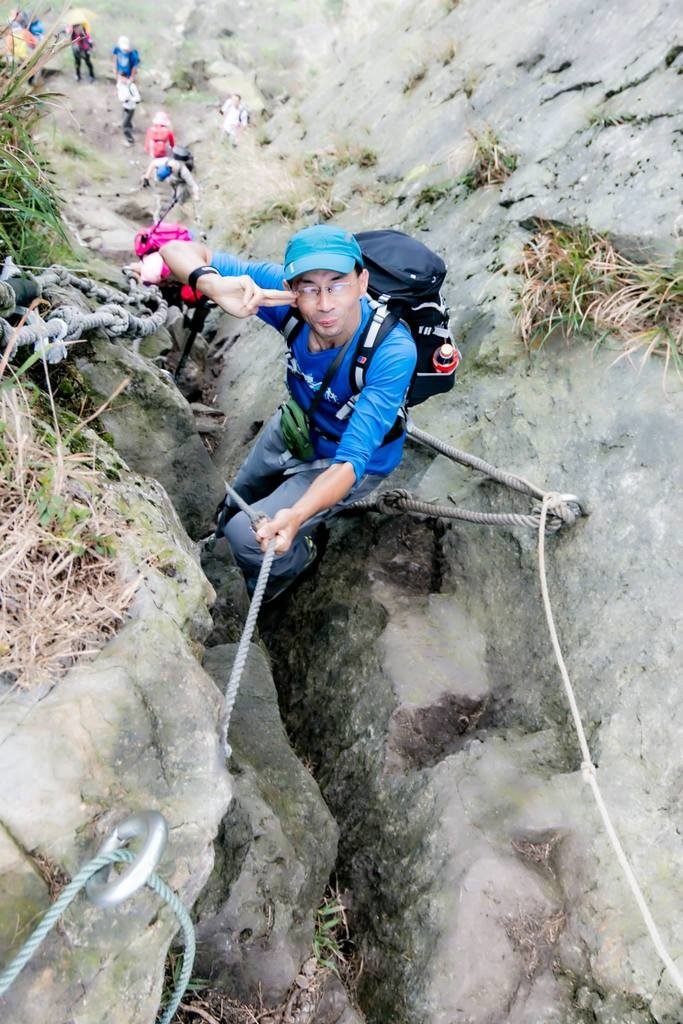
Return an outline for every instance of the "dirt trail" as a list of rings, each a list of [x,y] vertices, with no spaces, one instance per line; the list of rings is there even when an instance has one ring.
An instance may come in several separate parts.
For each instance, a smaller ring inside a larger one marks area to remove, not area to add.
[[[41,136],[57,176],[58,188],[65,200],[65,215],[71,229],[82,245],[112,262],[122,264],[131,259],[134,233],[141,227],[150,222],[154,205],[154,192],[140,187],[140,179],[150,160],[143,149],[144,134],[156,109],[169,109],[168,97],[161,89],[143,81],[140,86],[142,101],[137,108],[134,121],[135,143],[133,147],[126,147],[121,125],[122,113],[111,74],[101,75],[93,84],[86,80],[76,81],[71,72],[53,70],[49,80],[49,90],[60,94],[54,104],[52,117],[46,120]],[[196,119],[184,113],[182,105],[174,105],[170,112],[177,141],[182,143],[194,126],[196,135]]]

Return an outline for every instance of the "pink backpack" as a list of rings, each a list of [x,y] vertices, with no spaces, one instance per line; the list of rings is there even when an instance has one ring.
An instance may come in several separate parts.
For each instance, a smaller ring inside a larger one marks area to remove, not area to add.
[[[163,222],[140,231],[135,235],[134,246],[136,256],[141,257],[156,252],[162,246],[174,240],[192,241],[193,237],[189,230],[182,224]]]

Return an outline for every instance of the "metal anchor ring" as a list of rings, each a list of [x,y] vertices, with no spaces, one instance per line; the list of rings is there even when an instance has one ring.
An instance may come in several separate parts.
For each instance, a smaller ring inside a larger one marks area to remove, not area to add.
[[[111,834],[103,843],[98,851],[98,855],[122,848],[133,839],[142,838],[142,845],[135,860],[126,867],[123,872],[110,881],[111,865],[103,868],[90,878],[86,885],[86,892],[92,903],[101,908],[111,908],[122,902],[143,886],[158,865],[168,840],[168,826],[163,816],[157,811],[144,811],[130,815],[116,826]]]

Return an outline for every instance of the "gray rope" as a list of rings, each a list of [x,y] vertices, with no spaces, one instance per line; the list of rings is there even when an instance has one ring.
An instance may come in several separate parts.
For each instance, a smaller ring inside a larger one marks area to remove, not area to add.
[[[86,863],[65,888],[26,942],[0,976],[0,996],[4,994],[47,936],[50,931],[88,881],[96,872],[113,863],[135,861],[137,856],[128,849],[120,849],[98,855]],[[193,926],[187,910],[177,896],[156,874],[152,874],[145,883],[164,900],[176,914],[184,935],[185,945],[182,969],[171,998],[158,1024],[170,1024],[189,982],[195,955],[195,939]]]
[[[374,510],[390,515],[398,515],[407,513],[434,518],[456,519],[482,525],[511,526],[521,525],[537,530],[540,524],[541,510],[536,508],[531,514],[503,513],[487,513],[467,510],[454,505],[444,505],[419,499],[405,489],[395,489],[383,493],[353,502],[347,508],[360,511]],[[573,511],[569,503],[559,502],[548,515],[545,532],[554,533],[564,525],[572,525],[581,511]]]
[[[543,500],[546,492],[532,483],[518,476],[499,469],[471,454],[460,450],[418,428],[413,424],[409,422],[406,429],[409,437],[422,444],[464,465],[478,470],[493,479],[511,488]]]
[[[79,277],[62,267],[56,265],[47,269],[35,279],[48,296],[50,287],[56,285],[69,285],[78,289],[90,297],[106,303],[96,312],[85,312],[72,305],[58,305],[43,320],[35,309],[31,311],[29,322],[17,329],[0,316],[0,336],[5,344],[39,346],[51,342],[60,343],[48,350],[48,360],[57,362],[67,353],[62,342],[79,340],[84,334],[96,329],[103,329],[111,338],[130,337],[136,349],[138,339],[154,333],[166,322],[168,314],[167,302],[156,287],[142,288],[132,276],[127,279],[129,294],[86,278]],[[146,311],[145,315],[139,315],[125,308],[122,303],[137,306]],[[0,292],[0,303],[3,297]]]
[[[229,483],[225,482],[226,493],[238,508],[247,515],[253,528],[256,529],[262,520],[268,518],[265,513],[253,509],[239,494]]]
[[[7,282],[0,280],[0,316],[6,317],[10,315],[14,312],[16,305],[16,298],[14,290]]]
[[[270,573],[275,553],[275,541],[273,538],[269,543],[263,558],[254,592],[226,689],[220,725],[220,731],[225,758],[231,757],[232,750],[227,738],[229,726],[239,686],[247,659],[251,642]]]
[[[353,502],[346,507],[351,510],[376,510],[389,515],[407,513],[436,518],[456,519],[477,524],[500,526],[523,526],[538,530],[541,525],[541,506],[535,507],[530,514],[508,513],[489,513],[466,510],[457,506],[453,497],[449,495],[452,505],[442,505],[421,500],[405,489],[396,489]],[[464,465],[477,470],[510,488],[546,501],[547,493],[522,477],[502,470],[469,453],[462,451],[423,431],[409,422],[406,428],[407,434],[417,442]],[[564,525],[573,525],[578,517],[585,513],[578,500],[572,495],[554,495],[545,520],[545,532],[554,533]]]
[[[225,693],[220,725],[222,745],[226,758],[230,757],[232,752],[227,738],[230,721],[241,679],[246,663],[253,634],[267,584],[275,554],[275,539],[269,542],[263,558],[253,595]],[[249,517],[253,529],[256,530],[261,522],[268,518],[264,513],[254,509],[226,482],[226,492],[234,503]]]

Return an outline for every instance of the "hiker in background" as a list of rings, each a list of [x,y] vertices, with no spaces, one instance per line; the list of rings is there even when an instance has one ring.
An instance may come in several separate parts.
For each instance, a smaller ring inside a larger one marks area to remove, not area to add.
[[[134,145],[133,119],[136,107],[141,98],[137,85],[132,80],[121,79],[117,84],[117,94],[123,109],[123,120],[122,125],[125,145],[130,146]]]
[[[160,159],[170,155],[175,143],[175,139],[170,120],[167,114],[162,111],[157,111],[154,115],[152,122],[145,135],[144,150],[152,159]]]
[[[155,203],[154,220],[161,221],[175,206],[182,206],[190,197],[195,205],[199,198],[199,187],[191,172],[194,166],[192,153],[187,147],[175,146],[170,157],[158,158],[151,161],[141,180],[142,187],[153,186],[158,189],[167,184],[170,190],[170,197],[164,192],[158,192]],[[198,219],[196,208],[193,208],[193,217],[196,223]]]
[[[91,36],[86,25],[82,23],[71,25],[71,47],[75,64],[75,76],[77,81],[81,81],[81,60],[83,60],[88,70],[90,83],[95,81],[95,76],[90,54],[94,46]]]
[[[39,44],[45,34],[45,26],[41,18],[30,12],[29,17],[29,22],[28,27],[30,32],[34,36]],[[50,7],[46,10],[49,11]],[[45,15],[48,12],[44,12]]]
[[[366,294],[369,277],[358,241],[349,231],[330,225],[319,225],[301,230],[291,238],[285,250],[284,264],[249,262],[229,253],[213,253],[199,242],[173,242],[161,248],[161,256],[176,278],[188,283],[235,317],[255,315],[281,332],[295,306],[299,326],[288,335],[287,385],[292,398],[270,418],[237,474],[233,487],[243,499],[270,517],[253,532],[248,516],[226,501],[218,518],[217,536],[226,536],[252,593],[268,542],[274,538],[276,555],[266,591],[268,601],[286,589],[315,558],[316,550],[311,535],[316,526],[373,490],[401,459],[406,434],[399,414],[416,366],[416,347],[408,327],[396,319],[377,348],[361,391],[355,397],[350,383],[359,343],[374,317]]]
[[[233,146],[237,145],[241,135],[248,125],[249,121],[249,114],[247,109],[242,103],[241,96],[235,92],[226,100],[220,109],[220,112],[223,117],[223,129]]]
[[[137,69],[140,64],[140,58],[137,50],[131,48],[129,40],[127,36],[121,36],[116,47],[112,49],[112,65],[117,85],[121,82],[128,83],[134,83],[137,75]]]
[[[38,39],[29,31],[29,17],[25,11],[15,10],[10,13],[7,30],[3,33],[5,49],[8,56],[16,61],[26,61],[38,44]]]

